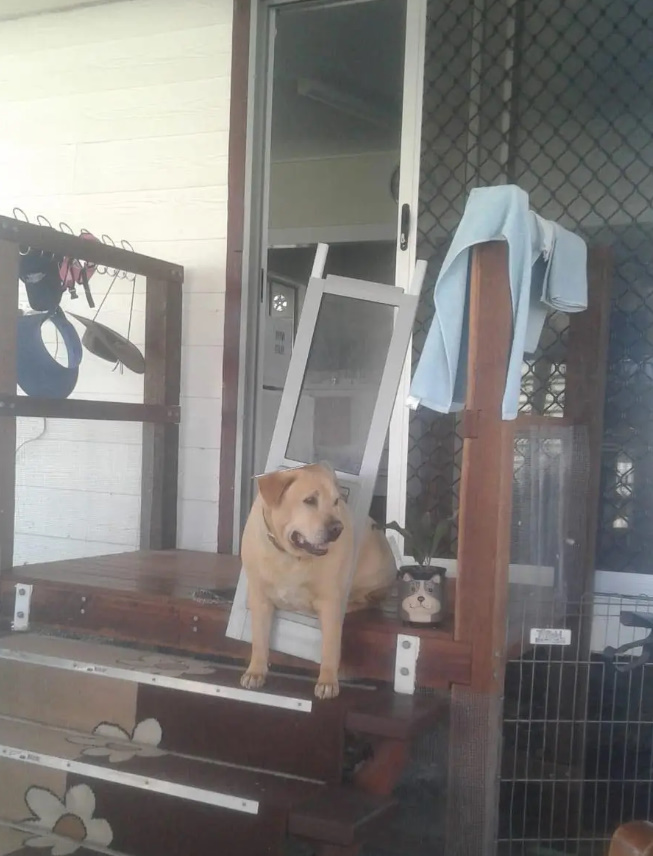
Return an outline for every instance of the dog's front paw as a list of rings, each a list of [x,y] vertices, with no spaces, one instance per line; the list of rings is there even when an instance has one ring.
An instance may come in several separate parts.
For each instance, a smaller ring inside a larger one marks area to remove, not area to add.
[[[322,699],[331,699],[336,698],[339,694],[339,683],[336,677],[323,678],[321,675],[315,687],[315,697]]]
[[[241,676],[240,683],[243,688],[252,690],[255,689],[259,689],[265,685],[267,673],[255,672],[248,670]]]

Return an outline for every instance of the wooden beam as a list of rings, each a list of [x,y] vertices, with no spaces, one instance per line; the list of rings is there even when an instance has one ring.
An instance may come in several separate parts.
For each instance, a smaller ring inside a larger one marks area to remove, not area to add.
[[[111,401],[76,399],[50,399],[11,395],[0,395],[0,416],[57,418],[62,419],[142,422],[165,423],[177,423],[181,420],[179,406],[133,403]]]
[[[18,245],[91,262],[97,265],[150,277],[164,281],[183,282],[184,270],[182,266],[136,253],[122,248],[108,245],[100,241],[92,241],[47,227],[30,224],[10,217],[0,216],[0,239]]]
[[[577,543],[567,544],[565,549],[570,553],[569,567],[580,572],[577,578],[568,578],[567,583],[568,613],[566,624],[572,631],[574,644],[566,656],[574,659],[561,668],[575,669],[573,694],[564,701],[568,709],[562,713],[574,723],[568,757],[561,757],[561,762],[569,764],[575,784],[571,785],[568,800],[567,832],[573,836],[578,828],[577,817],[583,803],[585,789],[584,776],[586,743],[584,730],[589,691],[589,672],[572,664],[590,660],[592,631],[591,602],[583,597],[593,592],[600,504],[601,465],[613,270],[613,251],[607,247],[595,247],[588,250],[588,310],[570,316],[565,389],[565,417],[586,432],[588,471],[584,500],[585,516],[583,531],[576,537]]]
[[[19,246],[0,239],[0,394],[14,396],[17,390],[16,369],[16,347],[18,300],[18,274]],[[15,512],[16,442],[16,413],[7,415],[0,425],[0,573],[13,567]],[[0,407],[0,411],[4,414],[4,408]]]
[[[586,524],[582,548],[584,573],[582,583],[577,594],[582,595],[591,588],[594,575],[599,512],[602,448],[612,286],[614,262],[612,249],[608,247],[593,247],[588,252],[588,308],[584,312],[572,314],[570,320],[565,389],[565,419],[574,424],[584,426],[587,433],[589,464],[589,475],[586,497]]]
[[[170,549],[176,547],[179,426],[174,423],[143,423],[141,499],[141,549]],[[162,282],[148,277],[146,281],[145,360],[144,404],[174,409],[179,406],[181,373],[181,329],[182,299],[181,284],[177,282]]]
[[[233,9],[231,88],[229,145],[228,217],[225,310],[223,356],[223,371],[218,536],[218,550],[223,553],[232,552],[233,544],[237,438],[238,434],[238,391],[241,333],[241,315],[245,196],[248,90],[250,35],[250,0],[234,0]]]
[[[519,413],[515,422],[515,426],[517,431],[534,427],[550,428],[563,427],[573,424],[572,418],[565,416],[561,416],[543,415],[527,413]]]
[[[502,694],[505,667],[507,599],[510,542],[515,421],[502,420],[502,405],[512,333],[512,317],[507,262],[507,244],[497,242],[480,245],[473,250],[470,281],[468,372],[460,499],[454,640],[472,645],[472,661],[470,686],[452,686],[449,743],[449,777],[446,840],[459,853],[493,852],[495,836],[501,745]],[[460,819],[459,808],[462,803],[468,808],[466,818]]]
[[[473,415],[474,430],[464,438],[458,537],[458,574],[456,586],[454,639],[472,644],[473,659],[471,685],[476,692],[496,692],[502,688],[510,541],[513,468],[514,421],[503,421],[501,411],[512,332],[511,302],[507,272],[507,246],[497,242],[479,246],[473,253],[470,286],[470,330],[466,411]]]

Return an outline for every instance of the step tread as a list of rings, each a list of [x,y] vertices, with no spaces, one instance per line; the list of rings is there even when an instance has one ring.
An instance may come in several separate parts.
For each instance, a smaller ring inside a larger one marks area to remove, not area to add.
[[[66,852],[80,856],[103,854],[103,856],[126,856],[123,853],[112,848],[101,847],[89,841],[79,842],[66,836],[54,835],[52,831],[36,824],[28,826],[26,822],[16,822],[0,817],[0,856],[9,856],[15,853],[22,853],[30,839],[47,838],[65,848]],[[49,847],[42,852],[51,852]],[[34,852],[33,848],[29,847],[30,852]]]
[[[86,755],[84,750],[95,750],[99,743],[106,746],[108,742],[83,732],[51,727],[38,723],[0,716],[0,747],[10,747],[9,751],[0,748],[0,759],[23,760],[42,766],[48,765],[38,760],[43,756],[54,758],[66,769],[68,764],[85,764],[85,775],[101,779],[108,777],[122,779],[127,787],[131,775],[146,778],[151,784],[151,789],[156,790],[156,783],[166,783],[183,788],[186,799],[217,804],[209,795],[228,794],[237,800],[287,808],[315,795],[324,786],[320,783],[197,758],[193,758],[155,749],[155,754],[144,752],[142,744],[107,741],[125,751],[118,762],[112,761],[111,756]],[[17,757],[11,750],[18,750],[29,757]],[[130,758],[124,757],[130,750],[135,754]]]
[[[290,834],[299,837],[311,837],[333,845],[347,846],[360,842],[372,831],[386,821],[397,805],[397,801],[390,797],[385,797],[368,794],[350,787],[327,788],[290,812],[288,829]]]
[[[93,666],[87,670],[96,674],[162,685],[180,685],[187,690],[208,693],[212,687],[223,686],[247,696],[265,699],[270,695],[288,697],[304,703],[289,706],[308,711],[314,699],[313,682],[299,678],[271,675],[264,691],[250,692],[241,689],[239,681],[243,669],[184,655],[162,654],[138,648],[128,648],[87,641],[29,633],[14,633],[0,637],[0,659],[16,659],[81,672],[85,671],[84,665]]]
[[[417,734],[434,726],[445,718],[448,708],[448,699],[443,695],[407,695],[395,693],[384,693],[378,697],[348,710],[345,723],[348,730],[369,735],[401,740],[408,740]]]
[[[152,653],[146,650],[30,633],[15,633],[0,637],[0,661],[8,659],[71,670],[80,673],[90,673],[220,697],[222,691],[230,698],[307,713],[324,703],[343,711],[346,727],[356,732],[396,739],[407,739],[441,719],[445,706],[438,696],[401,696],[387,689],[341,685],[341,693],[337,700],[318,702],[314,699],[313,679],[296,676],[270,675],[264,691],[245,691],[239,684],[242,669],[188,656]]]
[[[0,761],[21,762],[43,767],[53,766],[57,769],[66,769],[70,764],[69,774],[86,779],[107,779],[115,784],[141,789],[129,776],[145,777],[150,784],[147,790],[190,801],[201,802],[221,808],[233,807],[205,798],[212,794],[225,794],[234,800],[250,800],[250,815],[280,810],[288,817],[288,832],[316,841],[337,844],[348,844],[358,840],[365,832],[385,818],[395,803],[391,799],[366,795],[348,786],[330,786],[315,782],[163,752],[156,757],[137,756],[113,764],[108,757],[85,756],[78,740],[92,741],[92,736],[81,732],[50,727],[37,723],[0,716]],[[144,748],[137,744],[112,742],[115,750]],[[170,784],[187,788],[182,792],[171,791]],[[247,810],[233,806],[237,812]]]

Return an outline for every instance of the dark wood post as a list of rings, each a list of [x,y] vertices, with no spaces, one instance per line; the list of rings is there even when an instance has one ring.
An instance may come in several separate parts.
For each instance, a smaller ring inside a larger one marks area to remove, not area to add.
[[[143,423],[141,503],[141,549],[172,549],[176,547],[177,517],[179,425],[175,423]],[[182,289],[180,281],[169,281],[146,277],[145,361],[144,403],[178,407],[180,394]]]
[[[603,430],[613,271],[613,251],[607,247],[593,247],[588,252],[588,310],[570,316],[565,392],[565,416],[575,425],[585,426],[587,433],[589,464],[589,476],[587,490],[585,535],[582,549],[584,571],[581,591],[585,593],[592,584],[595,567],[596,543],[598,528]]]
[[[572,544],[568,549],[576,551],[581,560],[571,565],[580,569],[579,578],[570,581],[568,612],[568,625],[571,629],[574,643],[562,656],[564,684],[570,690],[559,707],[560,715],[575,723],[572,729],[568,757],[559,756],[559,762],[568,763],[573,783],[569,785],[566,816],[559,821],[565,824],[564,832],[570,839],[580,834],[584,796],[585,741],[589,683],[589,666],[591,650],[594,579],[600,503],[601,465],[613,270],[613,250],[608,247],[593,247],[588,252],[588,309],[584,312],[571,315],[570,320],[565,389],[565,417],[578,429],[586,432],[588,471],[585,499],[585,520],[578,544]]]
[[[494,846],[501,749],[501,715],[506,646],[506,613],[510,542],[513,469],[514,422],[502,420],[502,404],[512,332],[512,317],[507,265],[507,244],[496,242],[478,246],[473,252],[470,281],[470,323],[467,397],[463,420],[463,456],[461,482],[454,639],[472,645],[472,665],[470,686],[452,686],[450,734],[447,834],[447,853],[476,856],[493,852]],[[459,806],[466,805],[463,818]]]
[[[15,396],[17,388],[16,373],[16,343],[18,300],[18,274],[19,244],[0,240],[0,396]],[[0,417],[0,574],[13,568],[14,548],[16,455],[16,417],[14,413]],[[12,406],[2,402],[0,405],[6,408]]]

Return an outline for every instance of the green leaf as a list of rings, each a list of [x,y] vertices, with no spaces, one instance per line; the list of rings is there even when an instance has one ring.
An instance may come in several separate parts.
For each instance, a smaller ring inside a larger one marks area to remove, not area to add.
[[[449,532],[452,520],[448,519],[444,519],[438,523],[433,534],[427,561],[430,562],[431,558],[436,555],[442,541],[446,537]]]

